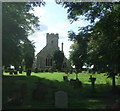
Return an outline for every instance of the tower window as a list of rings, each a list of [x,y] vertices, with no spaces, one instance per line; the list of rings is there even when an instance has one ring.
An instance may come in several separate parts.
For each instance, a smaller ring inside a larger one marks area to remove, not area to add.
[[[53,44],[53,41],[50,42]]]

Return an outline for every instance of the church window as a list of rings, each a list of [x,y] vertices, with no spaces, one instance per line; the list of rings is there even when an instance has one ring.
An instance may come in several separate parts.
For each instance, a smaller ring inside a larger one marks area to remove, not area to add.
[[[46,66],[52,66],[52,58],[48,57],[46,59]]]
[[[52,59],[50,59],[50,66],[52,66]]]
[[[53,41],[50,42],[53,44]]]
[[[46,67],[47,65],[47,57],[46,59]]]
[[[63,68],[66,68],[66,63],[64,63],[63,66]]]

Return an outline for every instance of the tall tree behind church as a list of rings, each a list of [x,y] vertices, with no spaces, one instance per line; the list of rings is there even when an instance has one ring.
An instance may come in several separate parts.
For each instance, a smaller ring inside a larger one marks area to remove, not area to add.
[[[64,53],[63,52],[58,50],[59,51],[55,51],[53,57],[54,62],[55,64],[55,68],[59,71],[63,70],[62,69],[64,57]]]

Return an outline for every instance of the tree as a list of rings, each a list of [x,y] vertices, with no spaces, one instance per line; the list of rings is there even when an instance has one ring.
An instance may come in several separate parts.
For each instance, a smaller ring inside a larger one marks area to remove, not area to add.
[[[91,31],[89,28],[85,27],[83,32],[80,29],[80,35],[82,35],[86,38],[88,37],[86,36],[83,35],[87,35],[89,36],[89,38],[87,42],[87,54],[86,59],[87,64],[94,65],[94,69],[95,71],[99,71],[108,72],[110,77],[111,75],[113,79],[113,87],[115,87],[115,75],[120,72],[120,60],[119,62],[120,50],[119,46],[120,44],[120,29],[118,24],[120,23],[119,17],[120,15],[120,7],[119,3],[115,2],[107,3],[95,2],[83,3],[85,2],[77,3],[70,3],[66,2],[62,3],[59,4],[62,4],[65,9],[66,7],[68,11],[68,18],[71,22],[71,23],[79,19],[81,15],[86,17],[84,18],[92,23]],[[96,23],[95,22],[96,18],[100,20]],[[78,42],[80,40],[77,40],[77,41],[78,45],[82,43],[80,42]],[[78,36],[74,36],[73,34],[73,38],[75,38]]]
[[[23,59],[25,66],[27,76],[28,75],[32,74],[31,73],[31,69],[33,64],[34,57],[35,57],[34,53],[35,51],[33,43],[30,42],[32,41],[27,40],[29,41],[21,45],[22,49]]]
[[[96,17],[97,18],[100,19],[104,17],[105,14],[111,11],[115,3],[116,4],[115,2],[108,2],[110,3],[106,2],[86,2],[88,3],[84,2],[58,2],[56,3],[61,5],[65,8],[67,8],[68,18],[69,19],[71,23],[79,19],[81,15],[87,17],[84,19],[89,20],[90,20],[91,23],[95,22]]]
[[[62,69],[63,62],[64,58],[64,53],[62,51],[56,50],[58,51],[55,51],[53,55],[53,59],[55,64],[56,69],[59,71],[63,70]]]
[[[88,32],[88,27],[91,27],[89,26],[85,28],[81,28],[80,31],[81,29],[80,33],[76,34],[74,32],[70,31],[69,32],[69,39],[72,41],[74,41],[74,43],[71,47],[72,51],[70,51],[70,60],[72,61],[73,65],[75,65],[76,70],[77,72],[81,72],[82,70],[83,64],[84,66],[87,60],[86,57],[87,59],[87,44],[89,40],[89,37],[90,33],[89,35],[90,28]]]
[[[89,47],[92,47],[92,53],[93,53],[98,56],[97,57],[99,62],[96,65],[98,66],[98,70],[106,72],[108,72],[110,78],[111,76],[113,80],[113,87],[115,87],[115,75],[120,72],[120,63],[119,59],[120,53],[120,46],[119,48],[120,42],[120,35],[119,33],[120,29],[118,24],[120,23],[118,16],[120,16],[120,11],[119,13],[120,7],[120,6],[116,4],[111,12],[107,14],[98,22],[96,24],[93,29],[92,36],[92,40],[90,42]],[[92,44],[90,44],[94,41],[96,43]],[[95,48],[97,44],[97,48],[95,50]]]
[[[32,34],[37,27],[39,27],[39,22],[38,17],[35,17],[33,13],[29,13],[30,10],[33,10],[33,6],[40,6],[41,2],[40,3],[22,2],[3,2],[2,5],[2,38],[2,46],[3,50],[2,55],[3,65],[6,66],[12,65],[16,66],[16,67],[20,65],[22,60],[22,55],[21,50],[22,50],[20,46],[22,43],[26,43],[28,40],[28,35]]]
[[[83,52],[82,47],[79,47],[81,46],[77,43],[73,43],[75,44],[72,44],[70,48],[72,49],[70,52],[70,60],[72,63],[72,65],[75,65],[75,68],[77,72],[81,72],[82,70],[82,68],[85,62],[85,55],[86,55],[84,51]]]

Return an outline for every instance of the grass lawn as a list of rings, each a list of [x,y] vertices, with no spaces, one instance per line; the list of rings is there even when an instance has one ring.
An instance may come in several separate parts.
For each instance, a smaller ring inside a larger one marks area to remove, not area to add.
[[[94,74],[93,77],[96,77],[95,87],[95,91],[93,92],[91,85],[91,82],[89,82],[90,73],[79,73],[78,76],[79,79],[82,83],[83,88],[73,88],[73,86],[68,82],[64,82],[63,80],[63,76],[67,74],[58,72],[50,73],[32,73],[31,76],[27,77],[24,71],[22,74],[14,75],[9,75],[9,73],[4,73],[3,80],[3,91],[2,89],[3,96],[2,101],[3,99],[3,109],[54,109],[55,107],[54,95],[56,91],[61,90],[67,92],[68,96],[68,109],[105,109],[107,105],[109,105],[114,104],[117,97],[117,95],[112,93],[111,90],[111,82],[112,82],[110,78],[107,78],[104,73],[102,74]],[[19,89],[22,83],[25,83],[27,86],[27,92],[24,96],[24,100],[22,104],[23,105],[18,106],[8,105],[8,98],[12,91],[16,89]],[[36,101],[32,100],[32,92],[36,87],[36,83],[39,78],[44,78],[40,81],[44,84],[45,84],[46,91],[44,100],[40,101]],[[68,74],[68,80],[73,79],[77,76],[74,74]],[[116,82],[117,86],[120,86],[120,77],[116,77]]]

